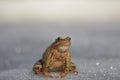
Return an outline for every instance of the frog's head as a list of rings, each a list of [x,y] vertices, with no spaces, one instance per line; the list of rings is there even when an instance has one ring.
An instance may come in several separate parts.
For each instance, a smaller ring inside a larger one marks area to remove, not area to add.
[[[59,52],[64,52],[68,50],[69,50],[69,48],[71,44],[71,38],[69,37],[64,38],[60,37],[58,37],[53,44],[53,48],[57,49]]]

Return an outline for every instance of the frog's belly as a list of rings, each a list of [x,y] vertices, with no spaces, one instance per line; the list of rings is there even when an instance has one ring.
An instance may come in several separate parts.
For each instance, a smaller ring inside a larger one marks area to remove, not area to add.
[[[50,72],[54,72],[63,71],[65,67],[65,64],[63,62],[59,61],[55,61],[54,63],[50,65],[48,71]]]

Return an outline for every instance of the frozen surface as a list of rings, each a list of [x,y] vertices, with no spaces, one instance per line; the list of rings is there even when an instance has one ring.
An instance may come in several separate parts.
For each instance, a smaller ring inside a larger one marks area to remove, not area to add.
[[[88,61],[84,60],[77,61],[79,60],[74,60],[77,64],[77,69],[79,73],[78,75],[70,74],[68,74],[65,78],[59,79],[61,78],[44,78],[44,76],[40,74],[41,75],[34,75],[34,74],[31,69],[15,69],[6,71],[0,72],[0,80],[120,80],[120,64],[119,60],[115,60],[109,59],[111,60],[92,60]],[[55,75],[57,74],[53,73],[51,74]]]

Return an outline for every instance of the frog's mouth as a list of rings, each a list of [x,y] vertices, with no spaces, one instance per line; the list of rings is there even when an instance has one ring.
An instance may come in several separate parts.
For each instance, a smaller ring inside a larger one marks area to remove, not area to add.
[[[59,52],[64,52],[68,50],[69,48],[69,46],[59,46],[58,49]]]

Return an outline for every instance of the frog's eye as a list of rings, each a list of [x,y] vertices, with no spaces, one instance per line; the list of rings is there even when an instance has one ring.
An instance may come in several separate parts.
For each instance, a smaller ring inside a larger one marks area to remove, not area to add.
[[[71,38],[70,37],[66,37],[66,40],[71,40]]]
[[[57,40],[58,41],[62,39],[62,37],[58,37]]]

